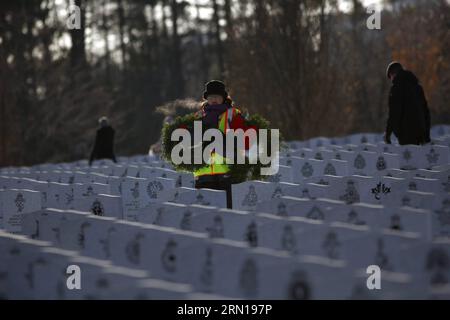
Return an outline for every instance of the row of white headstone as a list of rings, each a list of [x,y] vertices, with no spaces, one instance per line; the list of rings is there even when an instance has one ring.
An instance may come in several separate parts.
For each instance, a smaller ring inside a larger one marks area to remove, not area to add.
[[[252,181],[233,186],[233,210],[226,210],[224,191],[193,189],[193,176],[173,171],[168,163],[146,156],[119,158],[119,165],[106,160],[98,161],[90,168],[85,159],[74,163],[46,164],[31,167],[0,169],[0,226],[10,233],[0,232],[0,254],[6,257],[0,265],[0,295],[9,298],[219,298],[227,297],[248,298],[448,298],[450,274],[450,192],[449,127],[441,126],[432,128],[433,144],[425,146],[401,146],[380,144],[380,135],[362,134],[336,139],[317,138],[306,141],[289,143],[290,149],[282,153],[280,173],[269,182]],[[83,291],[69,291],[64,286],[68,264],[76,264],[87,270],[87,285]],[[383,269],[383,291],[367,290],[365,267],[375,263]],[[26,238],[11,233],[23,233]]]
[[[128,270],[148,272],[146,277],[191,286],[190,292],[203,292],[238,298],[358,298],[369,297],[392,298],[430,298],[434,289],[447,283],[449,276],[448,256],[450,252],[449,238],[426,241],[418,233],[395,230],[372,230],[368,225],[353,225],[346,223],[327,223],[323,221],[295,217],[283,218],[268,214],[252,214],[192,205],[187,209],[196,214],[189,223],[185,220],[176,228],[147,223],[140,223],[96,216],[88,213],[66,210],[48,209],[26,214],[23,223],[23,232],[27,239],[45,241],[55,247],[87,257],[91,257]],[[38,290],[34,294],[43,297],[61,297],[58,281],[68,278],[64,271],[71,262],[65,261],[58,265],[60,271],[39,274],[45,279],[50,292],[44,294]],[[362,270],[373,263],[383,269],[383,290],[378,292],[357,291],[365,286],[366,278],[362,276]],[[28,263],[21,262],[22,268],[16,270],[25,286],[27,274],[24,266],[40,260],[27,254],[23,257]],[[116,291],[132,299],[135,288],[126,294],[127,287],[122,287]],[[4,258],[15,251],[6,245]],[[21,263],[7,258],[6,263],[13,261],[8,268]],[[161,219],[168,219],[161,225],[170,224],[170,215]],[[97,289],[87,289],[84,294],[92,294]],[[47,257],[48,264],[54,264],[53,258]],[[17,279],[8,277],[11,286]],[[434,297],[447,297],[442,294],[434,293]]]

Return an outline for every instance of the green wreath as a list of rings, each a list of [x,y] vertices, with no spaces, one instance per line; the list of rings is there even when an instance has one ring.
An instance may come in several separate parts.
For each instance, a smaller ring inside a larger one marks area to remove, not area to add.
[[[201,120],[199,113],[193,113],[175,118],[174,122],[170,124],[165,124],[162,129],[162,158],[172,164],[175,170],[185,172],[193,172],[208,164],[204,163],[198,164],[187,164],[183,163],[179,164],[174,164],[171,159],[171,154],[173,147],[179,142],[175,141],[171,141],[171,136],[174,130],[180,128],[184,128],[192,132],[193,132],[194,120]],[[269,177],[260,174],[262,167],[267,167],[260,163],[259,158],[256,164],[249,164],[246,158],[245,164],[229,164],[230,171],[229,173],[232,179],[232,184],[240,183],[249,180],[265,180]],[[269,129],[268,137],[270,137],[270,122],[258,114],[254,114],[250,116],[246,115],[244,118],[247,126],[254,126],[259,129]],[[282,138],[280,133],[280,147],[285,148],[284,144],[282,144]],[[268,149],[268,154],[271,154],[270,140],[269,138]],[[193,159],[194,147],[191,147],[191,159]]]

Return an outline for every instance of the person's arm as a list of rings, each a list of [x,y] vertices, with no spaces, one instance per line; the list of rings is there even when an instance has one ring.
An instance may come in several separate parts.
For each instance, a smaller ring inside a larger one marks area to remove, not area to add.
[[[427,101],[423,90],[422,86],[419,86],[420,95],[422,100],[423,111],[425,119],[425,135],[426,141],[427,143],[431,141],[430,136],[430,114]]]
[[[89,162],[89,166],[91,166],[93,161],[95,158],[97,151],[97,144],[98,136],[98,132],[97,130],[96,135],[93,148],[90,156]]]
[[[114,163],[118,163],[117,162],[114,149],[115,134],[115,130],[113,128],[112,133],[112,159]]]
[[[385,133],[386,137],[386,141],[390,141],[390,137],[393,132],[398,138],[398,136],[400,125],[402,110],[402,103],[401,98],[402,100],[400,89],[398,85],[393,85],[390,91],[388,103],[389,107],[389,111],[386,129]]]

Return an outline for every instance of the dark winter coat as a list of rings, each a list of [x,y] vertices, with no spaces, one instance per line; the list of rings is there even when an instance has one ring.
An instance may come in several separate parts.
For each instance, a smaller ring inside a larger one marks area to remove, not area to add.
[[[389,95],[389,115],[386,130],[388,138],[393,132],[401,145],[410,144],[421,144],[430,142],[430,116],[428,107],[424,92],[416,77],[412,72],[405,70],[401,70],[395,77]]]
[[[115,163],[116,160],[113,149],[114,141],[115,130],[111,126],[107,126],[97,129],[95,143],[89,161],[91,164],[93,160],[98,159],[112,159]]]

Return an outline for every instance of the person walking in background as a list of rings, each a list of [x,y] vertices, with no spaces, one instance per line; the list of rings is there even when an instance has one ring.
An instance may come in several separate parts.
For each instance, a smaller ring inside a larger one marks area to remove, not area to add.
[[[395,61],[389,64],[386,71],[386,75],[392,84],[389,95],[389,112],[385,134],[384,141],[389,144],[391,143],[391,134],[394,133],[398,140],[400,145],[412,144],[417,145],[425,144],[430,142],[430,114],[424,92],[417,77],[411,71],[405,70],[399,62]]]
[[[99,128],[97,129],[96,136],[93,149],[92,150],[89,161],[90,166],[94,160],[101,159],[110,159],[116,163],[116,158],[114,152],[114,142],[115,130],[110,126],[109,121],[107,117],[103,116],[98,120],[99,124]]]

